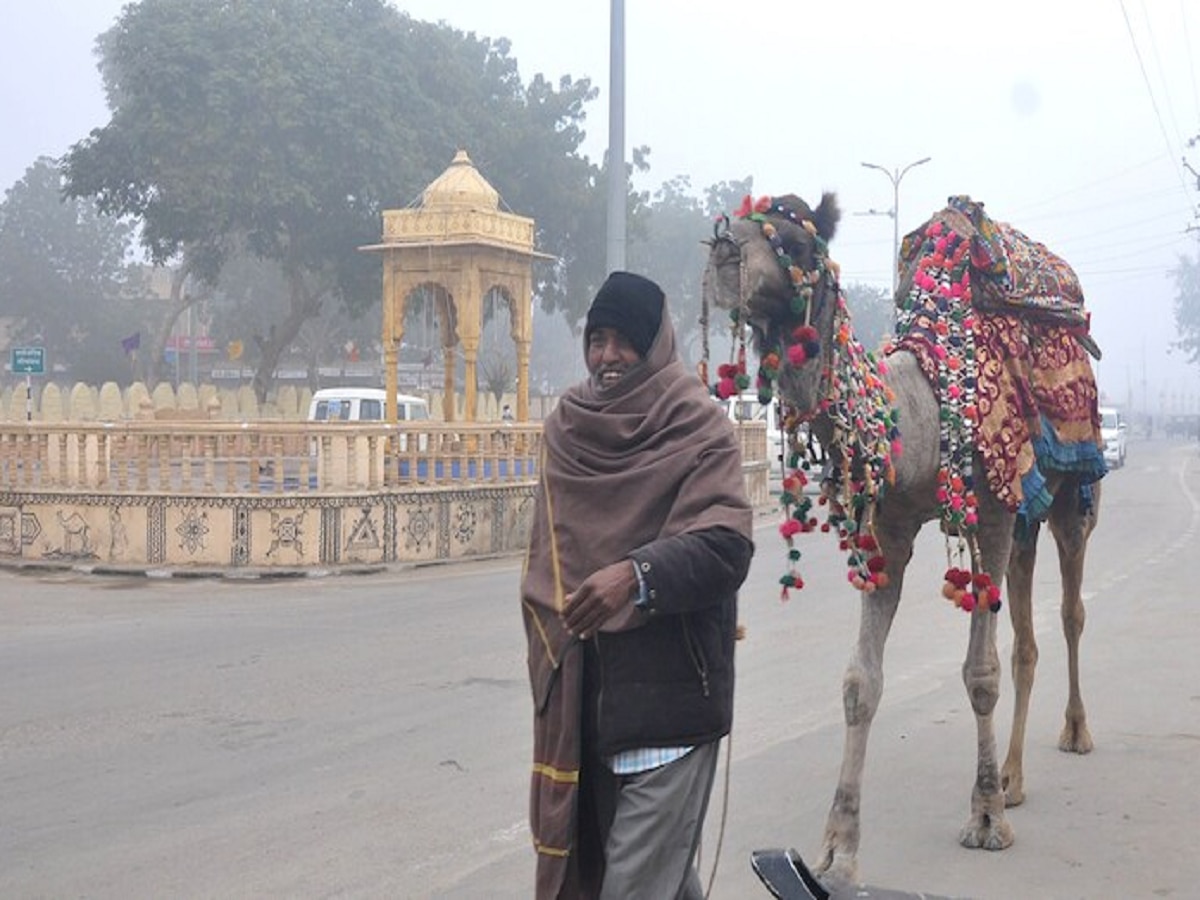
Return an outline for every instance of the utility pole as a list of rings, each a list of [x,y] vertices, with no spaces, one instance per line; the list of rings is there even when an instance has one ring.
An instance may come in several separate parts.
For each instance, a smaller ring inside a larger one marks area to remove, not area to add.
[[[624,109],[625,89],[624,0],[611,0],[610,13],[610,85],[609,108],[607,224],[607,267],[609,272],[625,269],[626,243],[627,189],[625,165],[625,134]]]
[[[893,187],[893,202],[891,210],[887,213],[893,221],[892,295],[894,300],[898,285],[899,223],[899,191],[900,183],[906,173],[913,168],[928,162],[932,159],[928,156],[910,163],[902,168],[895,168],[890,170],[883,166],[867,162],[860,163],[864,167],[881,171],[887,176]]]

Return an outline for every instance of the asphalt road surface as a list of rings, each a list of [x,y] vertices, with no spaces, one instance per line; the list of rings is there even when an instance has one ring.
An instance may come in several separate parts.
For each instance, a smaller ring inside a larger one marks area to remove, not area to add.
[[[366,575],[277,581],[151,579],[0,571],[0,898],[314,897],[525,898],[531,896],[533,858],[525,822],[531,715],[517,602],[519,560],[505,559]],[[1088,556],[1082,686],[1097,750],[1083,758],[1056,750],[1067,686],[1052,543],[1044,536],[1034,602],[1041,655],[1026,752],[1026,804],[1010,813],[1017,841],[1007,852],[965,851],[955,840],[968,815],[976,731],[959,675],[968,620],[937,593],[946,562],[937,529],[927,527],[918,546],[887,652],[885,697],[872,734],[864,790],[860,874],[867,883],[980,898],[1200,897],[1200,861],[1194,831],[1200,806],[1200,620],[1195,589],[1200,576],[1200,456],[1195,443],[1132,442],[1126,467],[1107,477],[1101,520]],[[719,771],[701,858],[706,878],[717,862],[713,898],[766,898],[747,862],[753,848],[788,846],[815,854],[835,784],[842,743],[840,682],[857,626],[857,603],[830,537],[804,537],[807,588],[781,604],[776,584],[784,556],[771,516],[762,518],[753,572],[742,594],[737,716],[729,760]],[[1011,707],[1004,614],[1005,679],[997,731],[1003,749]]]

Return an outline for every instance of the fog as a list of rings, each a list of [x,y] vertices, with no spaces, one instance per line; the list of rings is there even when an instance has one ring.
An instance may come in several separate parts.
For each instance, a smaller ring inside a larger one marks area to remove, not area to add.
[[[864,161],[894,172],[926,156],[900,180],[898,220],[902,235],[959,192],[984,201],[990,214],[1011,223],[1064,256],[1080,274],[1103,359],[1097,371],[1107,401],[1154,412],[1200,411],[1200,372],[1172,351],[1174,286],[1169,274],[1181,254],[1197,254],[1197,175],[1200,151],[1187,145],[1200,131],[1200,92],[1194,46],[1200,34],[1200,6],[1189,2],[1034,3],[932,5],[860,0],[821,4],[660,0],[626,4],[626,130],[629,146],[649,145],[652,170],[636,186],[650,190],[675,175],[686,174],[697,193],[714,182],[752,176],[758,193],[839,194],[845,217],[831,250],[846,280],[891,286],[893,180]],[[93,50],[94,38],[116,20],[123,0],[4,0],[6,25],[0,62],[0,187],[10,187],[39,155],[57,156],[108,118]],[[590,77],[602,93],[588,111],[587,155],[599,160],[607,137],[609,3],[553,0],[401,0],[395,4],[415,16],[491,37],[509,37],[524,80],[536,73]]]

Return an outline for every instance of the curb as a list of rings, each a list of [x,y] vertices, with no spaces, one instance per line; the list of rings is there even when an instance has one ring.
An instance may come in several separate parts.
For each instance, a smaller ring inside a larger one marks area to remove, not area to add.
[[[379,564],[366,564],[331,567],[279,568],[149,567],[43,561],[18,561],[14,562],[0,562],[0,569],[18,575],[63,574],[76,574],[105,577],[143,577],[149,579],[218,579],[234,581],[275,580],[373,575],[395,570],[398,567]]]
[[[494,561],[519,556],[518,550],[507,553],[489,553],[470,557],[391,563],[356,563],[334,566],[288,567],[164,567],[42,560],[0,560],[0,570],[18,575],[77,574],[85,576],[192,580],[263,581],[350,576],[365,576],[419,570],[457,564]]]

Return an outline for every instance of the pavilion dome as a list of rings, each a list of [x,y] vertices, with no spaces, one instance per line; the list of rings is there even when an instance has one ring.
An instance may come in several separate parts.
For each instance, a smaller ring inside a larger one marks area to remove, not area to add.
[[[460,149],[446,170],[425,188],[422,194],[421,206],[426,209],[455,209],[498,210],[500,202],[499,194],[476,169],[465,150]]]

